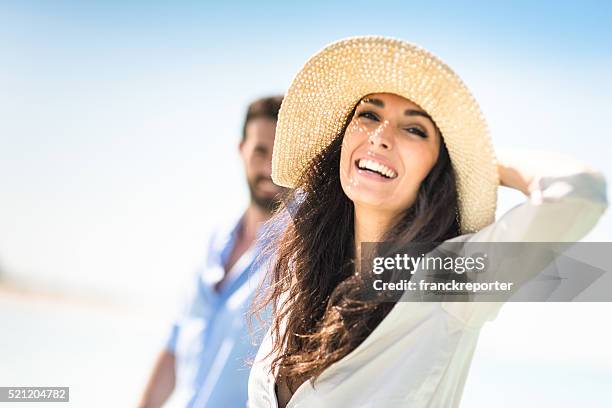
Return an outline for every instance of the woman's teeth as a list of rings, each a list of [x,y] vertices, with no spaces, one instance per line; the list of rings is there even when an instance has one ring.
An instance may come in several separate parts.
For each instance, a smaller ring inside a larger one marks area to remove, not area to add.
[[[366,159],[360,159],[357,164],[358,168],[364,170],[368,170],[373,171],[385,177],[390,178],[395,178],[397,175],[393,170],[382,164],[372,160]]]

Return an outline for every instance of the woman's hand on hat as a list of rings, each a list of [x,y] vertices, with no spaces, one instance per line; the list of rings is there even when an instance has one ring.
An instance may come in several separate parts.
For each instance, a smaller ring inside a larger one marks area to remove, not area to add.
[[[558,153],[524,150],[501,148],[503,149],[496,149],[497,165],[500,182],[500,185],[518,190],[528,195],[537,187],[535,181],[541,177],[557,177],[584,172],[595,171],[585,164],[571,157]]]

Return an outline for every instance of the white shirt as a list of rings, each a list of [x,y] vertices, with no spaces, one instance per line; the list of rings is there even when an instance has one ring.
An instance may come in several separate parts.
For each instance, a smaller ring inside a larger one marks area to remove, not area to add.
[[[365,407],[406,407],[417,408],[458,407],[482,325],[496,317],[502,302],[404,302],[400,301],[365,340],[350,353],[324,370],[312,388],[311,381],[305,381],[296,391],[287,405],[288,408]],[[607,207],[606,184],[603,175],[597,172],[584,171],[570,176],[540,177],[534,181],[529,199],[513,208],[497,221],[476,233],[458,236],[451,241],[498,242],[572,242],[580,240],[595,224]],[[263,358],[271,351],[271,338],[269,330],[261,345],[250,373],[248,394],[250,408],[278,408],[275,389],[275,373],[269,374],[270,361]]]

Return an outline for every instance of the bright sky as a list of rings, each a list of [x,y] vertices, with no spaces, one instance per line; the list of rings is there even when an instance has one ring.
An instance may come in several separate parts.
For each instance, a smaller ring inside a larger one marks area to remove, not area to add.
[[[473,2],[463,7],[456,3],[380,2],[256,2],[207,4],[203,2],[44,2],[23,1],[0,5],[0,230],[0,270],[8,275],[59,288],[81,288],[124,296],[163,296],[195,268],[201,256],[205,232],[214,221],[240,211],[246,204],[247,192],[236,150],[246,104],[254,97],[283,92],[306,59],[329,42],[348,36],[368,34],[388,35],[412,41],[436,53],[459,73],[478,99],[489,122],[495,146],[554,150],[573,155],[604,171],[612,181],[609,141],[612,130],[609,119],[612,115],[612,6],[607,2],[512,2],[512,6]],[[612,235],[612,217],[609,212],[588,239],[609,241]],[[500,198],[500,212],[521,200],[521,195],[505,191]]]

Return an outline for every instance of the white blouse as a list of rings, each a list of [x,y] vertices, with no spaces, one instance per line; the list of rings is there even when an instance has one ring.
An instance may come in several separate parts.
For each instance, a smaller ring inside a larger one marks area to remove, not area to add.
[[[387,407],[438,408],[458,407],[482,325],[496,317],[502,302],[404,302],[400,301],[365,340],[356,349],[324,370],[312,388],[311,381],[305,381],[296,391],[287,405],[288,408]],[[532,185],[530,197],[523,203],[513,208],[497,221],[476,233],[461,235],[451,241],[498,242],[574,242],[580,240],[596,223],[607,207],[606,183],[602,173],[584,170],[568,176],[538,177]],[[271,351],[271,338],[269,330],[263,340],[250,373],[248,395],[250,408],[277,408],[275,374],[269,374],[270,361],[263,358]]]

